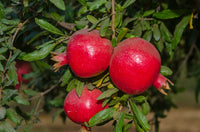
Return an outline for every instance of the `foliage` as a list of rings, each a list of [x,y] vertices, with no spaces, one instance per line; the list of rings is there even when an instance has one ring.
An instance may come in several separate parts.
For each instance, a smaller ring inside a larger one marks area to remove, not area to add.
[[[69,91],[76,87],[76,90],[80,96],[84,85],[88,85],[90,89],[97,87],[104,92],[97,99],[105,99],[104,105],[109,104],[110,108],[102,111],[92,117],[87,126],[102,125],[112,120],[116,132],[124,132],[128,131],[131,125],[135,123],[135,127],[139,132],[150,131],[150,123],[145,116],[150,112],[154,113],[155,117],[153,120],[157,132],[159,127],[159,118],[165,118],[165,111],[169,111],[172,107],[176,107],[171,98],[170,94],[178,94],[181,90],[175,86],[172,89],[167,97],[161,94],[152,87],[146,92],[141,95],[133,96],[125,94],[116,88],[112,83],[107,72],[94,78],[88,79],[80,79],[73,74],[68,66],[62,67],[58,72],[54,72],[52,67],[53,63],[50,58],[50,52],[65,52],[69,37],[76,31],[85,28],[94,29],[98,29],[101,36],[111,40],[113,47],[126,38],[135,37],[141,37],[153,43],[160,52],[162,59],[162,64],[161,73],[175,82],[179,76],[182,66],[187,64],[187,76],[195,76],[199,83],[200,78],[199,69],[200,63],[199,59],[200,57],[199,46],[195,44],[199,41],[199,15],[198,10],[194,10],[196,5],[190,1],[173,1],[167,0],[163,1],[153,0],[128,0],[124,1],[116,0],[114,5],[115,15],[112,11],[112,0],[80,0],[76,1],[70,0],[9,0],[0,2],[0,99],[0,131],[7,132],[14,132],[21,128],[25,131],[29,131],[35,123],[39,122],[39,114],[43,111],[57,110],[52,117],[52,121],[56,120],[56,116],[61,115],[65,120],[66,116],[63,113],[63,102],[65,97]],[[24,85],[17,91],[14,86],[18,83],[15,62],[16,59],[30,61],[35,71],[23,77],[32,78],[28,86]],[[195,93],[197,102],[200,89],[200,84],[198,84]],[[114,14],[115,20],[111,19]],[[10,124],[8,120],[14,122]],[[123,122],[126,119],[128,123]],[[30,109],[24,110],[26,108]]]

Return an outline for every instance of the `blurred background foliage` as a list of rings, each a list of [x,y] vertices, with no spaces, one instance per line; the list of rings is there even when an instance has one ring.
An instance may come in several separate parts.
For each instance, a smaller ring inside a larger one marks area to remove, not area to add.
[[[153,123],[156,127],[155,131],[159,131],[159,118],[166,117],[165,111],[169,111],[172,107],[176,108],[172,98],[181,92],[189,90],[193,92],[194,98],[198,104],[199,99],[200,83],[200,36],[199,31],[200,27],[199,2],[198,0],[126,0],[115,0],[115,20],[112,24],[112,0],[5,0],[7,1],[0,0],[0,73],[1,77],[0,82],[1,103],[0,108],[0,131],[11,132],[17,131],[20,127],[27,131],[31,130],[34,123],[40,123],[39,114],[42,112],[49,112],[56,109],[55,115],[51,115],[54,121],[60,114],[65,122],[66,117],[63,111],[63,101],[68,92],[73,88],[81,89],[86,84],[90,85],[93,89],[97,84],[103,92],[102,98],[112,107],[120,103],[124,107],[128,107],[127,100],[130,98],[135,101],[130,101],[133,115],[128,114],[121,119],[123,113],[119,112],[113,117],[109,117],[106,120],[114,119],[114,128],[123,127],[123,131],[127,131],[130,125],[134,122],[138,131],[148,131],[148,124],[143,124],[146,120],[141,118],[150,112],[154,113]],[[64,52],[69,38],[74,32],[83,28],[98,29],[101,36],[111,40],[113,47],[126,38],[135,37],[142,37],[156,46],[161,55],[162,61],[161,73],[169,78],[175,85],[171,87],[171,91],[168,91],[168,96],[161,95],[155,88],[151,88],[142,95],[134,96],[127,95],[117,90],[110,80],[109,76],[103,77],[107,71],[98,77],[84,80],[77,77],[71,72],[68,66],[62,67],[58,72],[54,72],[52,67],[53,63],[50,52]],[[17,59],[31,62],[34,70],[33,72],[24,76],[24,78],[32,78],[31,82],[17,90],[13,87],[18,83],[15,64]],[[193,78],[193,85],[187,86],[187,81],[181,83],[180,81]],[[130,120],[129,124],[118,123],[116,122],[125,118]],[[114,25],[115,31],[113,34],[112,25]],[[134,115],[138,115],[138,117],[131,117]],[[118,111],[113,108],[113,112]],[[14,123],[7,122],[9,120]]]

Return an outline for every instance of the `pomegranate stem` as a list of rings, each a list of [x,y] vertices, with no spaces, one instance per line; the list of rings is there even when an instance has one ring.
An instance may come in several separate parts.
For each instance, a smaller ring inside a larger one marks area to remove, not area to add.
[[[91,128],[89,127],[84,126],[86,125],[81,125],[81,129],[80,132],[91,132]]]

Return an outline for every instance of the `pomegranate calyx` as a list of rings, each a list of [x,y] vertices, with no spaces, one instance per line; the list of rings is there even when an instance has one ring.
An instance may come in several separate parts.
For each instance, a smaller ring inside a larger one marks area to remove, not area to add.
[[[165,89],[168,90],[172,89],[170,87],[171,84],[173,86],[174,85],[169,79],[165,77],[160,74],[159,74],[156,80],[154,81],[153,86],[157,88],[162,94],[167,95],[167,92],[166,94]]]
[[[67,56],[66,52],[62,53],[50,52],[52,55],[51,54],[52,58],[50,59],[56,62],[53,66],[55,72],[57,72],[61,66],[62,68],[63,65],[67,65],[68,63]]]

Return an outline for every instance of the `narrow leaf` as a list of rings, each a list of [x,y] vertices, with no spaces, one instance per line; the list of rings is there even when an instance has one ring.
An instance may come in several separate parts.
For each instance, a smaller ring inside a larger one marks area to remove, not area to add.
[[[31,96],[34,96],[38,94],[39,93],[34,90],[29,89],[25,89],[23,90],[24,94]]]
[[[152,15],[155,11],[155,9],[151,9],[153,10],[148,10],[144,12],[143,16],[146,17]]]
[[[70,79],[72,78],[72,74],[69,68],[68,68],[65,72],[63,76],[62,77],[62,81],[61,85],[62,87],[69,83]]]
[[[150,130],[150,126],[149,126],[147,118],[145,116],[140,110],[137,106],[133,101],[129,101],[130,103],[131,108],[134,115],[136,119],[141,126],[144,130],[145,131],[149,131]]]
[[[7,73],[9,80],[12,80],[14,85],[18,84],[19,82],[18,81],[17,68],[15,67],[15,63],[13,63],[15,62],[11,63],[10,68],[9,66],[8,75]]]
[[[156,41],[160,41],[159,40],[161,36],[161,34],[159,28],[157,24],[156,23],[153,27],[153,36]]]
[[[100,6],[101,6],[107,2],[107,0],[96,0],[93,2],[87,2],[87,4],[89,8],[90,12],[91,11],[98,9],[99,11]]]
[[[48,103],[52,106],[57,107],[63,106],[64,100],[63,98],[57,98],[53,100],[48,101],[50,102]]]
[[[6,94],[3,98],[1,102],[2,105],[6,104],[8,100],[9,99],[19,90],[8,90]]]
[[[165,66],[161,66],[161,71],[160,71],[163,76],[173,75],[172,74],[173,72],[169,67]]]
[[[91,127],[104,122],[107,121],[111,120],[113,118],[113,114],[116,110],[116,109],[112,107],[112,108],[105,109],[101,111],[96,114],[90,119],[88,123],[89,125],[89,127]]]
[[[164,23],[161,23],[160,28],[161,33],[163,37],[166,41],[171,42],[172,40],[172,35]]]
[[[122,8],[126,9],[124,8],[126,8],[135,2],[137,0],[126,0],[123,5]]]
[[[87,19],[92,23],[94,24],[98,21],[95,17],[91,15],[87,15]]]
[[[0,124],[0,132],[16,132],[14,128],[10,125],[11,124],[6,121],[1,121]]]
[[[0,119],[1,121],[4,117],[5,119],[6,112],[6,108],[2,107],[0,107]]]
[[[52,33],[60,35],[63,35],[63,33],[57,28],[48,22],[42,19],[35,18],[35,20],[36,24],[37,24],[42,28]]]
[[[188,24],[190,20],[190,17],[192,16],[189,15],[184,17],[183,18],[176,26],[174,33],[174,39],[173,37],[172,43],[173,49],[175,49],[179,42],[182,36],[184,30]]]
[[[98,96],[97,100],[101,100],[106,98],[111,97],[111,96],[119,91],[117,88],[112,88],[114,89],[109,89],[105,91],[99,96]]]
[[[67,9],[65,8],[65,4],[63,0],[50,0],[51,4],[52,3],[58,8],[62,10],[63,10]]]
[[[123,132],[124,122],[124,116],[125,114],[123,110],[120,112],[120,115],[116,125],[116,131],[114,132]]]
[[[79,97],[80,97],[82,93],[82,91],[84,87],[84,82],[82,82],[78,80],[77,79],[78,83],[77,81],[76,92]]]
[[[34,61],[44,59],[56,45],[55,42],[54,44],[50,44],[44,47],[39,50],[36,50],[30,53],[26,54],[22,57],[23,60],[28,61]]]
[[[66,91],[69,92],[74,88],[76,87],[76,79],[72,79],[74,80],[71,80],[67,86]]]
[[[64,109],[61,109],[57,111],[53,114],[52,121],[53,122],[54,122],[57,116],[61,114],[63,111],[64,113]]]
[[[144,39],[150,42],[152,38],[152,32],[153,31],[149,30],[145,32],[143,36]]]
[[[119,33],[117,37],[117,43],[118,43],[123,39],[126,34],[127,34],[128,30],[127,28],[122,28]]]
[[[105,36],[106,35],[107,27],[108,29],[110,19],[108,18],[104,20],[101,25],[100,30],[100,34],[101,36]]]
[[[160,12],[154,13],[153,16],[160,19],[171,19],[179,17],[189,11],[185,10],[175,10],[167,9],[165,10],[164,10]]]
[[[15,113],[17,112],[12,109],[7,109],[6,114],[7,116],[10,120],[18,125],[20,124],[20,118],[19,118],[17,113]]]
[[[141,109],[142,107],[142,113],[145,115],[147,115],[150,110],[150,107],[148,102],[146,100],[143,104],[142,102]]]
[[[25,99],[21,96],[15,96],[17,97],[13,97],[15,98],[13,99],[16,103],[24,105],[30,105],[29,101]]]

